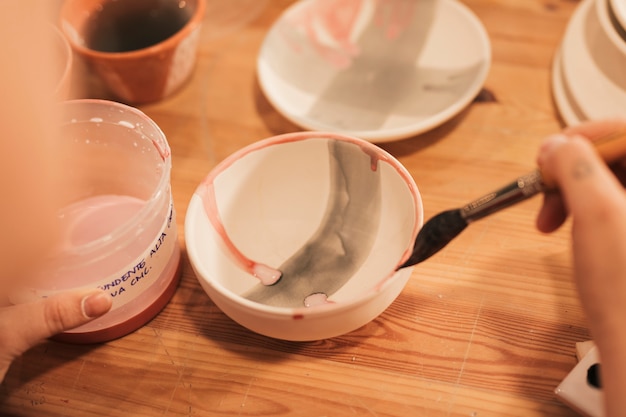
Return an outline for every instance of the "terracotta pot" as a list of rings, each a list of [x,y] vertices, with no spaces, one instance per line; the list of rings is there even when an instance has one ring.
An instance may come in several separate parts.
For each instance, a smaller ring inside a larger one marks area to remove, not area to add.
[[[189,77],[195,64],[197,46],[205,7],[205,0],[138,0],[128,1],[106,0],[67,0],[61,10],[61,28],[74,50],[82,57],[111,93],[124,102],[137,104],[158,101],[178,89]],[[173,33],[164,32],[161,37],[155,31],[170,25],[179,12],[183,15],[180,27],[174,28]],[[164,18],[161,22],[150,18],[160,15]],[[134,45],[126,43],[133,40],[137,41]],[[137,39],[146,36],[152,39]]]

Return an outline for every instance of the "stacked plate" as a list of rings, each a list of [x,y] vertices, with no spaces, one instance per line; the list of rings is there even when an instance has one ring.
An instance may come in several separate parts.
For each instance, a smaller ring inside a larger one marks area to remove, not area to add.
[[[554,98],[558,109],[564,121],[569,125],[574,125],[586,120],[626,116],[626,2],[622,0],[584,0],[578,7],[568,25],[560,48],[555,57],[552,74],[552,83]]]

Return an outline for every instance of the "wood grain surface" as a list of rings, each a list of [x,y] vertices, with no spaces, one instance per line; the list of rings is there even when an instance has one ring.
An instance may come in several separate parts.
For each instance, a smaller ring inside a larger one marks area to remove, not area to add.
[[[318,342],[295,343],[269,339],[246,330],[221,313],[201,289],[185,256],[182,281],[171,303],[145,327],[121,339],[97,346],[79,346],[48,342],[33,349],[14,363],[0,389],[0,414],[12,416],[401,416],[505,417],[510,416],[575,416],[552,392],[576,363],[576,343],[591,338],[571,278],[568,225],[550,237],[537,232],[533,224],[541,200],[537,198],[471,225],[444,250],[416,268],[404,291],[380,317],[348,335]],[[551,97],[550,74],[552,59],[577,0],[463,0],[485,24],[493,49],[493,63],[483,91],[472,105],[447,123],[421,136],[382,145],[409,169],[420,189],[427,219],[441,210],[459,206],[531,170],[541,138],[562,128]],[[261,94],[255,74],[256,54],[269,27],[292,0],[209,0],[195,74],[182,90],[162,102],[140,107],[165,131],[173,151],[172,183],[181,243],[184,248],[183,217],[195,187],[216,163],[240,148],[264,137],[301,130],[278,114]]]

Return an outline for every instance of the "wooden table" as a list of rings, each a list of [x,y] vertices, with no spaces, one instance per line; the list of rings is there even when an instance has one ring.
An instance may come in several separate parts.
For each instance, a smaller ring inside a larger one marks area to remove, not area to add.
[[[550,236],[539,234],[533,224],[541,199],[535,199],[473,225],[441,252],[417,268],[404,291],[379,318],[348,335],[318,342],[298,343],[275,340],[247,331],[221,313],[201,289],[185,256],[181,285],[168,307],[146,326],[121,339],[99,346],[78,346],[49,342],[33,349],[14,363],[0,389],[1,413],[16,416],[386,416],[571,416],[576,415],[555,398],[553,390],[575,364],[575,343],[591,337],[571,279],[568,227]],[[484,89],[490,91],[455,118],[422,136],[383,145],[409,169],[421,190],[426,217],[466,202],[533,168],[540,138],[562,128],[550,94],[550,65],[577,0],[463,0],[485,24],[492,43],[493,63]],[[184,214],[195,187],[216,163],[241,147],[265,137],[300,130],[277,113],[262,95],[255,77],[256,55],[267,29],[292,0],[209,0],[196,73],[184,89],[161,103],[140,107],[164,129],[173,150],[172,183],[182,246]]]

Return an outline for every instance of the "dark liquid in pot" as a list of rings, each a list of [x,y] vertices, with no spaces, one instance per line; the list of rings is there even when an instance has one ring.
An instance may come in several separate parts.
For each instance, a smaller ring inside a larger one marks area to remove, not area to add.
[[[124,52],[146,48],[163,41],[172,36],[184,27],[191,17],[191,11],[187,2],[175,0],[110,0],[103,5],[102,10],[97,13],[89,20],[86,41],[86,46],[91,49],[103,52]]]

